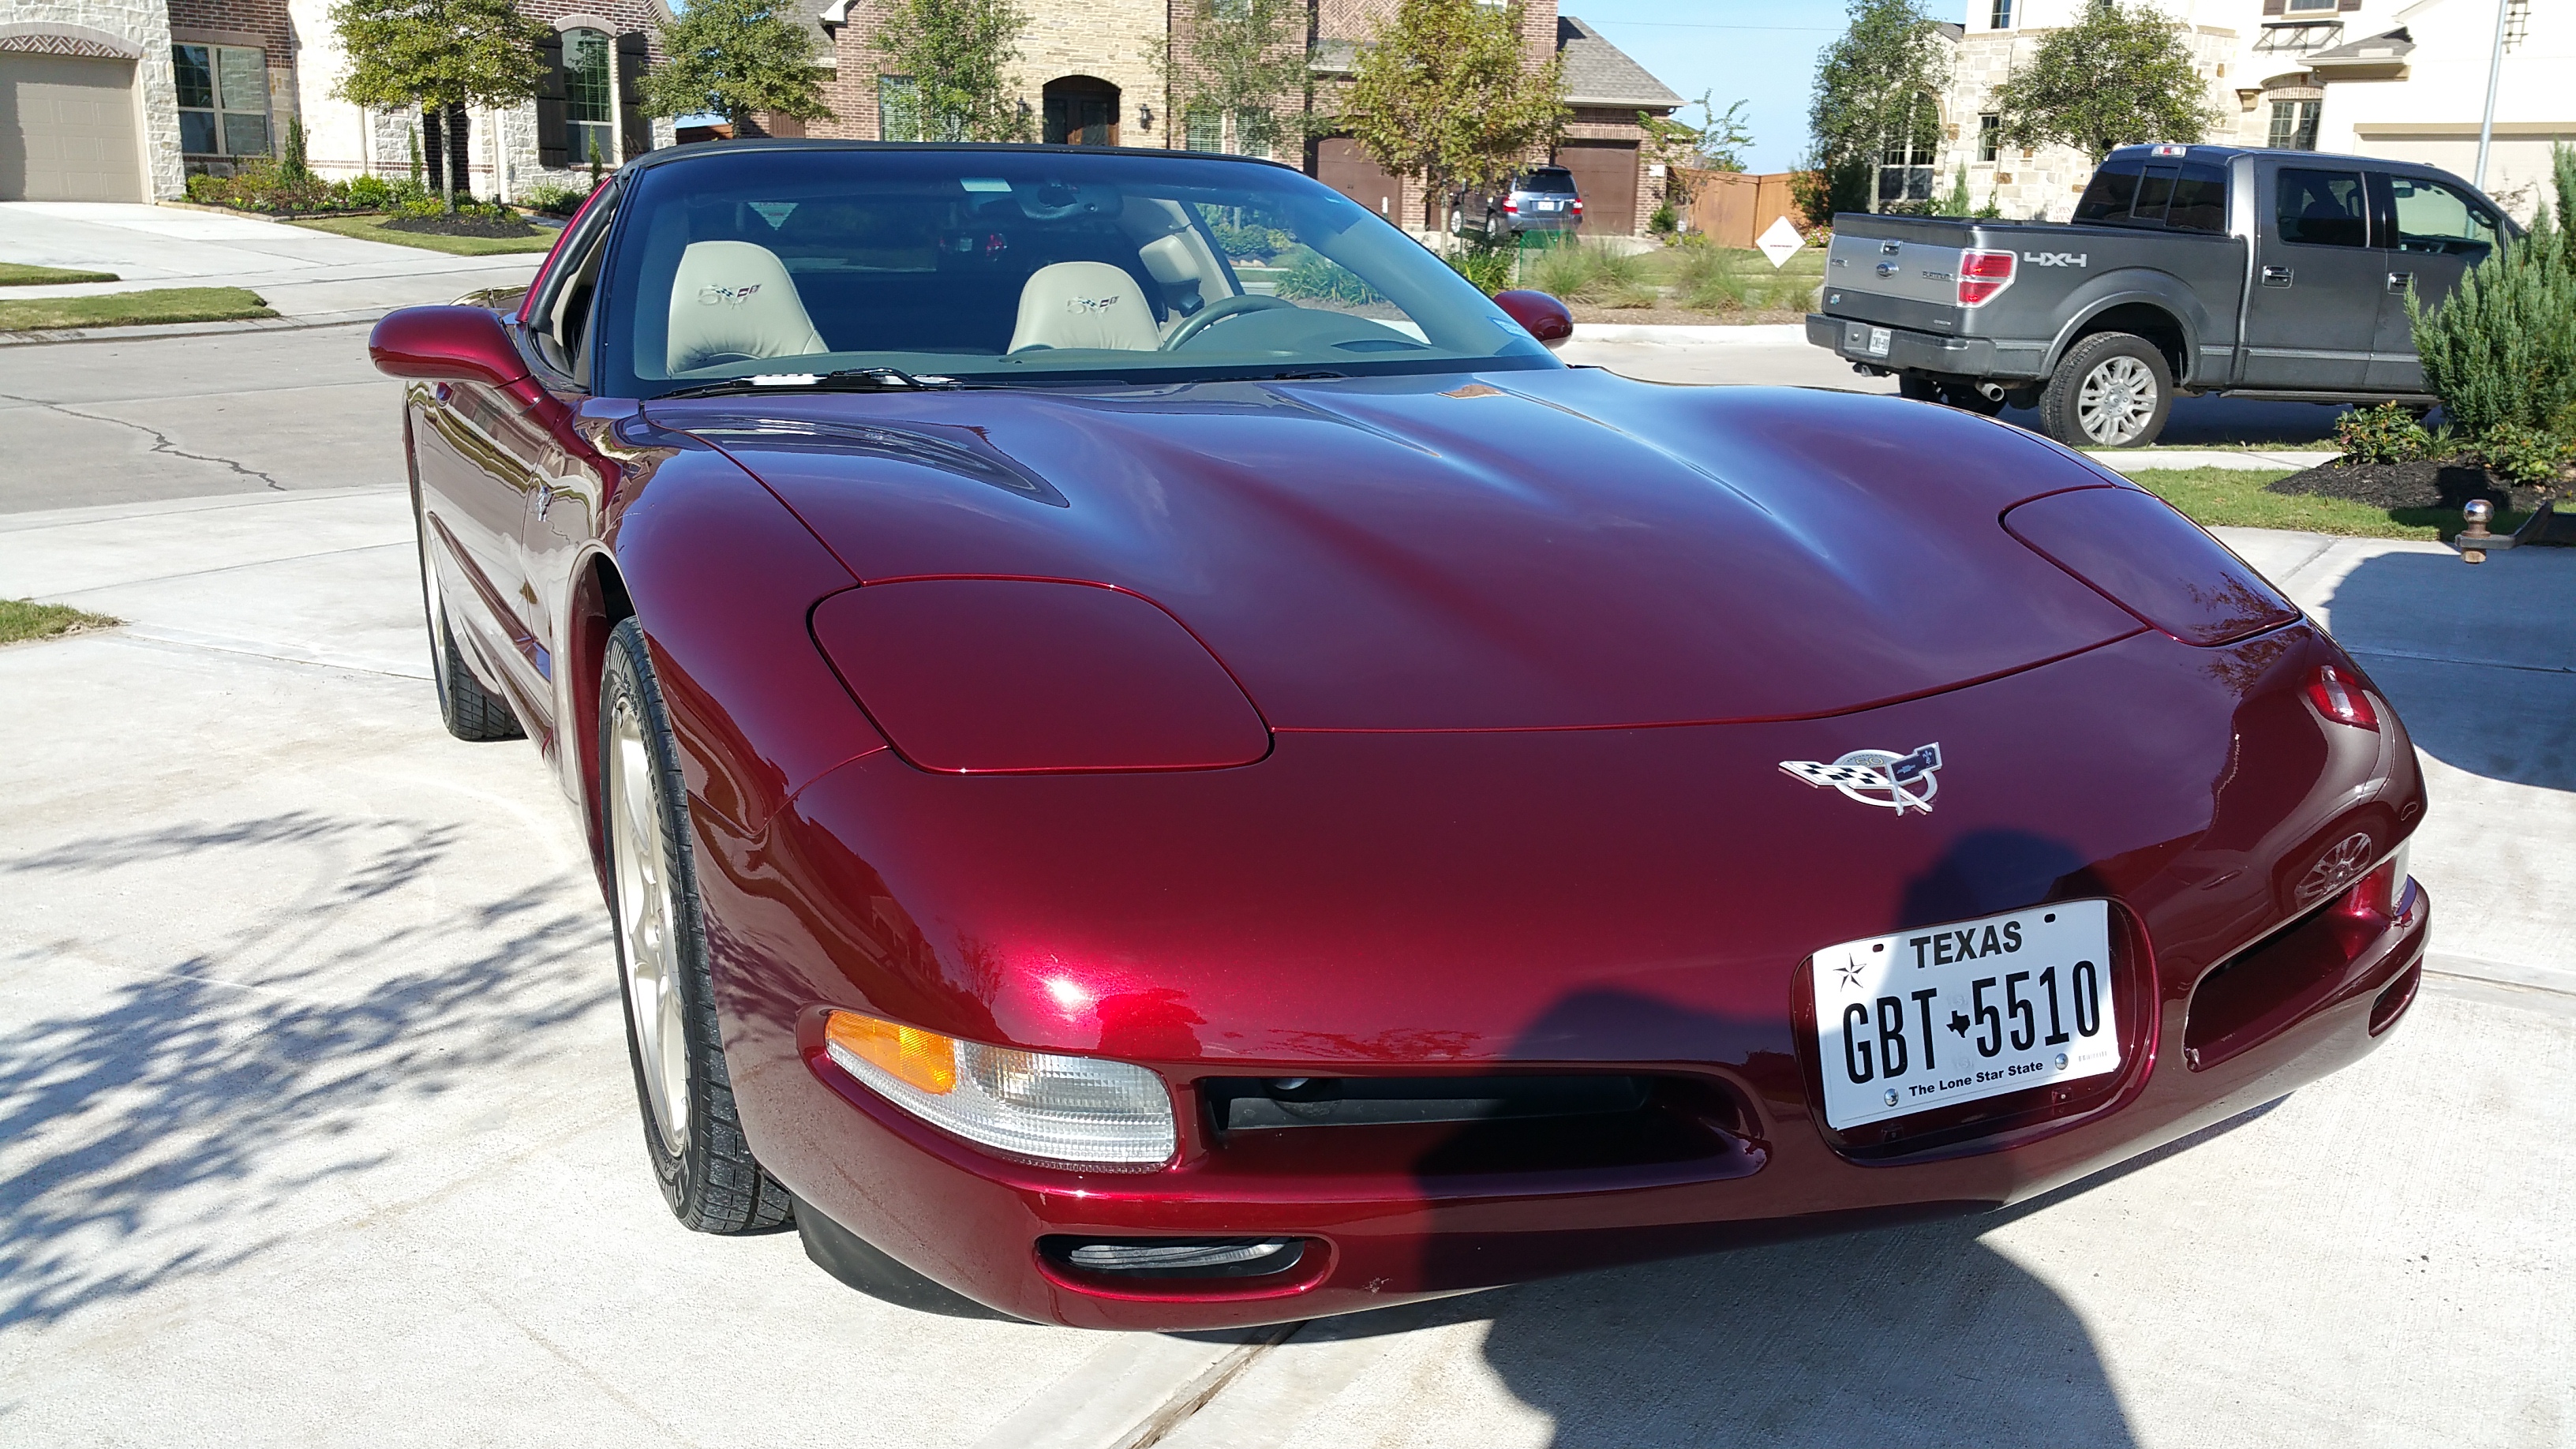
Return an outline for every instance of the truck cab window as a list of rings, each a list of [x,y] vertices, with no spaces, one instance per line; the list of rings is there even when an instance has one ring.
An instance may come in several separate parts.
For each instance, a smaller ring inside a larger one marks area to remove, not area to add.
[[[2428,179],[2396,175],[2389,177],[2394,200],[2395,246],[2400,251],[2465,256],[2473,263],[2484,259],[2493,249],[2497,236],[2497,221],[2486,209],[2450,187]]]
[[[2275,183],[2276,227],[2281,241],[2299,244],[2362,247],[2367,245],[2366,198],[2360,173],[2285,168],[2278,172]]]
[[[2095,223],[2127,220],[2137,196],[2140,183],[2140,170],[2136,161],[2108,163],[2097,169],[2076,207],[2072,220],[2078,223]]]
[[[2227,174],[2222,167],[2186,163],[2180,168],[2166,215],[2166,225],[2171,229],[2222,233],[2226,227]]]

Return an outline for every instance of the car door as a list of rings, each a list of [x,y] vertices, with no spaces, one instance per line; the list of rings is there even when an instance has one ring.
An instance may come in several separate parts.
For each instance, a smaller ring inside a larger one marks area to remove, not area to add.
[[[2414,345],[2406,302],[2410,287],[2423,306],[2429,308],[2448,296],[2468,270],[2491,254],[2499,239],[2500,222],[2492,208],[2460,187],[2434,178],[2389,172],[2369,174],[2375,223],[2391,241],[2367,383],[2374,391],[2415,392],[2424,388],[2424,375]]]
[[[508,697],[524,722],[542,683],[528,656],[532,615],[522,540],[523,523],[534,482],[515,402],[478,382],[441,381],[415,397],[412,436],[420,489],[427,565],[438,570],[438,593],[451,627],[485,683]]]
[[[2364,387],[2374,348],[2389,254],[2372,243],[2365,179],[2359,169],[2284,166],[2273,170],[2266,197],[2258,198],[2259,229],[2253,286],[2249,287],[2244,340],[2246,356],[2241,386],[2264,389],[2350,391]]]

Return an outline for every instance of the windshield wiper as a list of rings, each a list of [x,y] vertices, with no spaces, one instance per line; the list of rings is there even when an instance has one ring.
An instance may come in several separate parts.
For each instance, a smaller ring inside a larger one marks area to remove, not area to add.
[[[954,389],[966,385],[946,376],[916,376],[890,366],[834,370],[826,373],[792,373],[760,374],[697,385],[661,395],[666,398],[685,398],[793,389],[842,392],[864,392]]]

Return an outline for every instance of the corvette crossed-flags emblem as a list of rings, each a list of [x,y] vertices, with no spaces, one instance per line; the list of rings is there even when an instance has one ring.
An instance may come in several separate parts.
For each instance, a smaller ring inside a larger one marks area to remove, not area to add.
[[[1911,808],[1930,814],[1938,786],[1935,773],[1943,763],[1937,741],[1907,753],[1870,749],[1850,751],[1832,762],[1780,761],[1781,770],[1813,786],[1835,788],[1847,797],[1866,804],[1894,809],[1900,816]]]

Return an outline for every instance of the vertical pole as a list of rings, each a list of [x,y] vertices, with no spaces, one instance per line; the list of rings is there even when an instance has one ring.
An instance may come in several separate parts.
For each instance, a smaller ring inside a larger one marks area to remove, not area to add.
[[[2512,0],[2497,0],[2495,28],[2490,63],[2490,71],[2480,132],[2473,183],[2481,192],[2485,189],[2492,133],[2500,78],[2500,70],[2508,11]]]

